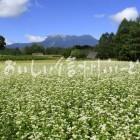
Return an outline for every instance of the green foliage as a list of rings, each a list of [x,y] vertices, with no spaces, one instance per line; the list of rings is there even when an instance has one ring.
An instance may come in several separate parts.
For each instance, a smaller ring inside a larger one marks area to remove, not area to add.
[[[107,33],[102,35],[100,39],[99,44],[97,48],[98,53],[98,57],[104,59],[111,58],[115,58],[121,60],[135,60],[140,59],[140,20],[139,18],[135,21],[127,21],[125,18],[120,25],[116,34],[116,35],[111,34]]]
[[[27,45],[24,49],[24,53],[28,55],[30,55],[34,53],[41,53],[45,54],[45,48],[42,46],[37,44],[33,44],[33,45],[28,47]]]
[[[130,35],[131,27],[132,22],[130,22],[125,19],[124,19],[120,25],[117,32],[116,37],[116,42],[120,43],[118,44],[123,44],[124,45],[129,44]]]
[[[9,49],[11,48],[6,48],[2,50],[0,50],[0,55],[21,55],[22,53],[20,49],[18,48]]]
[[[97,49],[98,55],[96,56],[103,59],[114,58],[115,58],[116,54],[116,51],[117,49],[115,45],[117,44],[114,43],[115,37],[115,35],[113,33],[109,34],[110,33],[106,33],[102,35],[99,41],[99,45],[97,45]]]
[[[70,48],[54,47],[49,47],[45,49],[45,54],[49,55],[47,54],[51,55],[55,54],[56,55],[64,55],[66,52],[70,50]]]
[[[86,45],[80,46],[82,45],[76,45],[71,48],[73,49],[86,50],[90,50],[91,49],[92,51],[93,47],[93,46]]]
[[[86,58],[87,55],[86,55],[85,51],[83,51],[79,49],[75,49],[71,51],[71,55],[70,56],[78,58]]]
[[[0,50],[3,50],[4,49],[6,44],[5,39],[3,36],[0,36]]]
[[[71,55],[71,50],[73,49],[69,48],[66,48],[63,54],[64,57],[67,58]]]

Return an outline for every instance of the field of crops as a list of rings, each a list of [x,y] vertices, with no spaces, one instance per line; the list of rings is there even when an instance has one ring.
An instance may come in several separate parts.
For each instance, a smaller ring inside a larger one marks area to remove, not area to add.
[[[18,62],[15,64],[10,63],[11,67],[8,67],[9,63],[1,62],[0,67],[0,140],[139,140],[140,138],[140,64],[138,63],[107,61],[98,62],[100,61],[60,61],[56,63],[53,61],[38,61],[33,64],[32,62]]]

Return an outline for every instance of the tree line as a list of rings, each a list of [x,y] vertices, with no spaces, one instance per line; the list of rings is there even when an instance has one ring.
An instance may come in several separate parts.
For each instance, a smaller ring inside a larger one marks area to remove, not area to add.
[[[96,57],[100,59],[108,59],[110,58],[120,60],[135,60],[133,61],[140,59],[140,18],[136,18],[138,19],[135,21],[129,21],[126,19],[123,20],[119,26],[117,31],[116,34],[112,33],[105,33],[100,37],[98,45],[94,46],[85,45],[83,46],[77,45],[73,47],[69,48],[63,48],[63,46],[59,47],[56,47],[46,48],[38,44],[32,44],[32,46],[27,46],[23,48],[5,48],[6,43],[5,42],[5,38],[2,36],[0,36],[0,54],[9,55],[7,54],[14,55],[22,55],[22,54],[26,55],[30,55],[34,53],[41,53],[47,55],[62,55],[65,57],[74,56],[72,57],[82,58],[86,58],[89,52],[93,51],[98,53],[97,54]]]
[[[135,60],[133,61],[140,59],[140,18],[136,18],[138,19],[135,21],[129,21],[125,19],[123,20],[119,26],[116,34],[112,33],[107,33],[103,34],[100,38],[99,43],[96,47],[96,49],[98,53],[97,57],[102,59],[115,58],[113,59],[124,60]]]
[[[26,46],[23,48],[7,48],[3,46],[5,46],[5,42],[4,41],[2,46],[1,44],[0,54],[3,55],[31,55],[39,53],[40,55],[40,53],[44,55],[60,55],[65,57],[66,58],[70,56],[78,58],[86,58],[87,55],[89,51],[95,50],[93,46],[86,45],[80,46],[81,45],[76,45],[70,48],[56,47],[50,47],[46,48],[40,45],[35,43],[30,46]]]

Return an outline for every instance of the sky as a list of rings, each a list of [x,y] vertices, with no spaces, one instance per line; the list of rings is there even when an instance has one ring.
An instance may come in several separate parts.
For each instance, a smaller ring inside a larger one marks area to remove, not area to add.
[[[140,4],[139,0],[0,0],[0,35],[3,35],[6,39],[8,44],[12,43],[23,42],[33,42],[42,41],[49,35],[58,35],[56,34],[65,35],[78,35],[89,34],[93,36],[98,39],[99,39],[102,34],[106,32],[116,32],[119,25],[123,18],[127,18],[129,20],[134,20],[138,17],[140,10]]]

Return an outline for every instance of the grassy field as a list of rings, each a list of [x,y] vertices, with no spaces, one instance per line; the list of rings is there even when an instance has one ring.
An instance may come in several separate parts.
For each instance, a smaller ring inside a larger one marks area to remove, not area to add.
[[[14,64],[13,62],[0,62],[0,139],[3,140],[67,140],[140,140],[140,64],[137,63],[110,61],[69,61],[61,60],[59,61],[49,60],[47,61],[19,61]]]
[[[37,60],[57,60],[62,56],[60,55],[41,55],[43,56],[35,55],[0,55],[0,61],[12,60],[15,61],[22,61]]]

